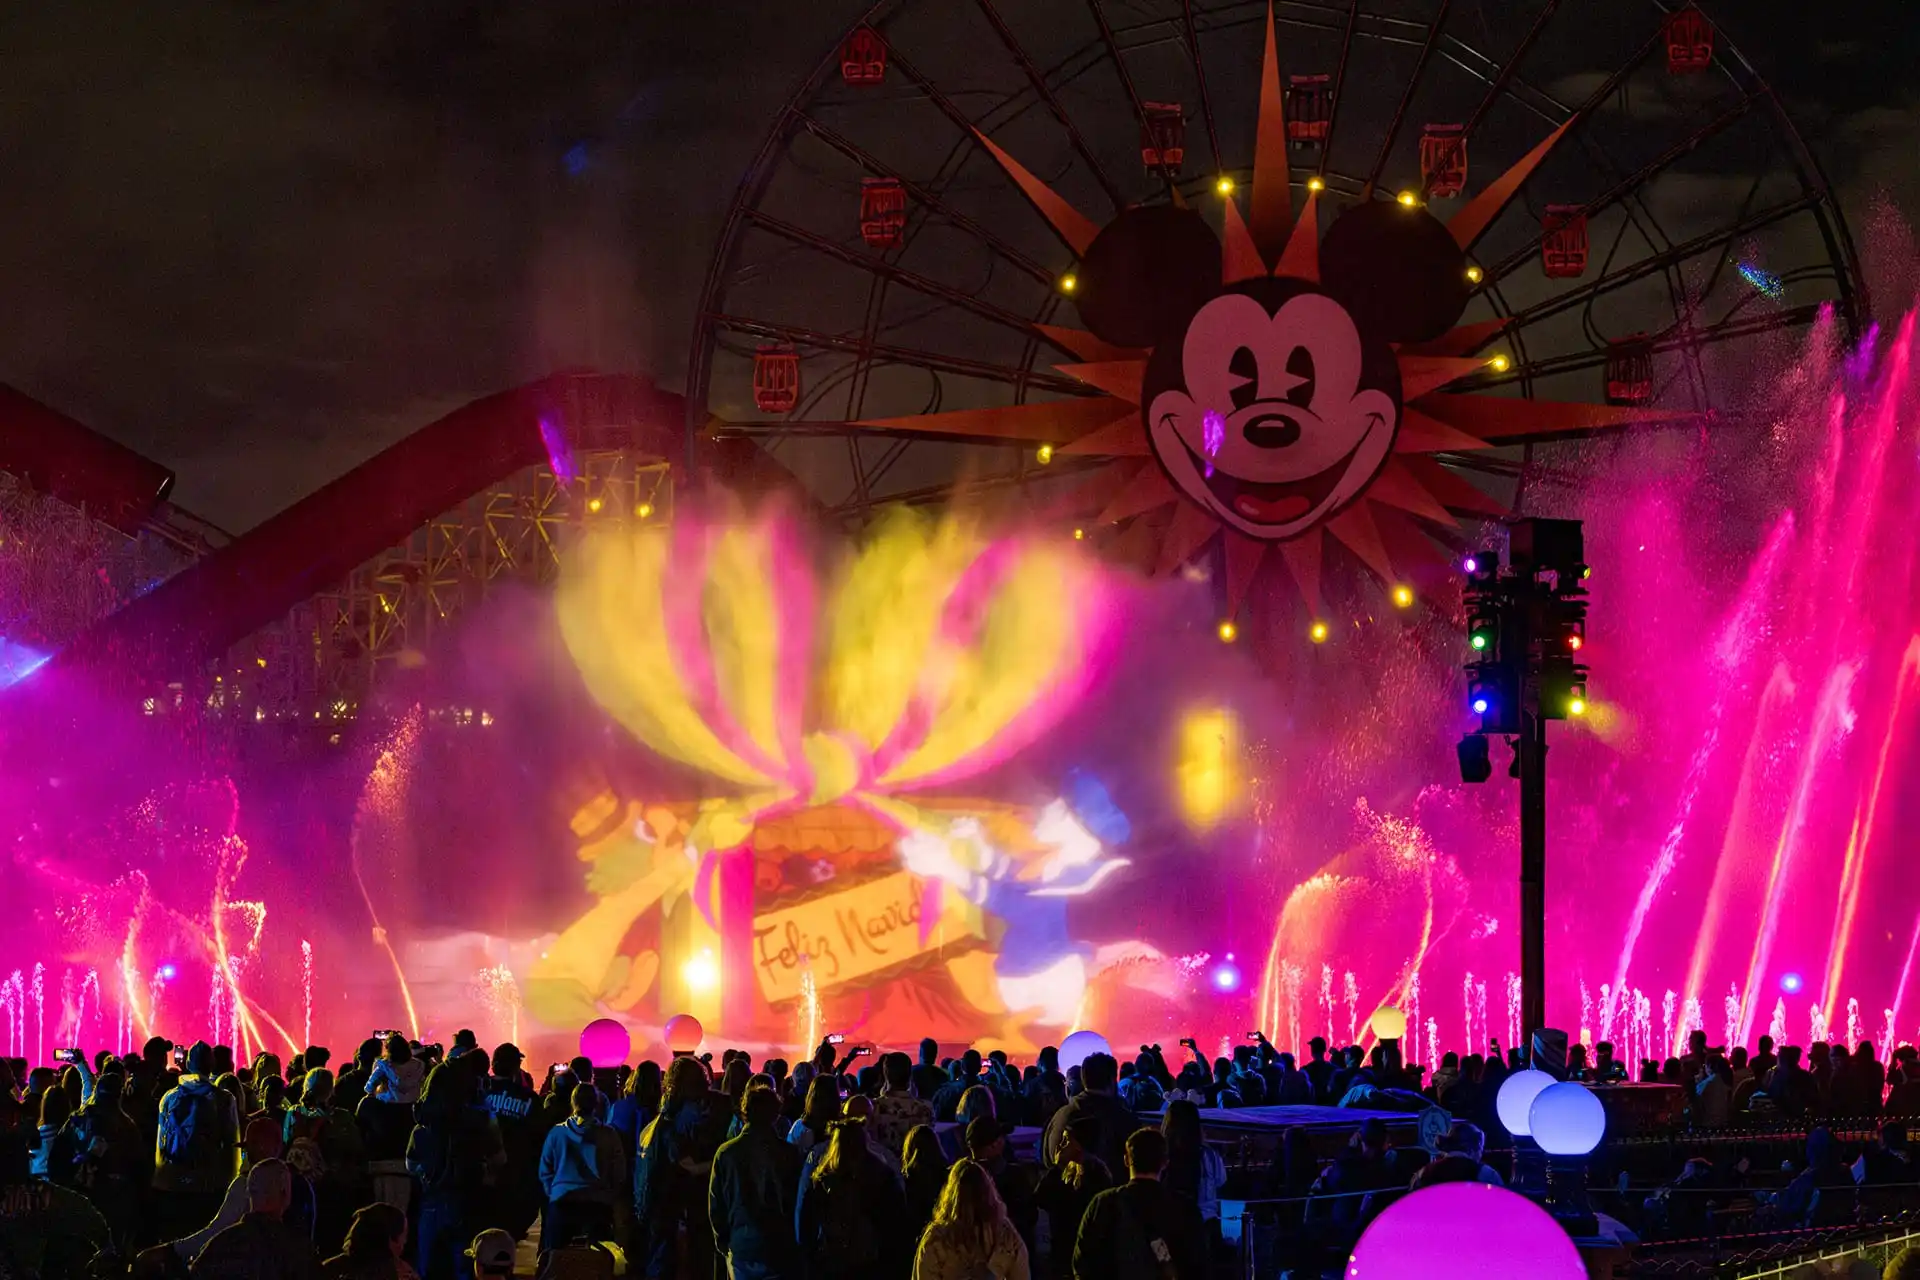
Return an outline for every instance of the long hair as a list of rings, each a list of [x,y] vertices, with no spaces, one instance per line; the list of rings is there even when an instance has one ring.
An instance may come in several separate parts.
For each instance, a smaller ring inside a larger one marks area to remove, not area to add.
[[[952,1166],[920,1245],[923,1252],[931,1241],[938,1240],[976,1265],[983,1265],[991,1254],[998,1229],[1008,1221],[1004,1205],[991,1177],[982,1165],[969,1157],[963,1157]]]
[[[997,1119],[997,1100],[991,1089],[983,1085],[975,1085],[964,1090],[957,1104],[957,1120],[963,1126],[978,1118]]]
[[[943,1181],[948,1171],[947,1159],[936,1134],[931,1125],[921,1124],[912,1127],[904,1137],[903,1176],[910,1181],[927,1176],[925,1170],[937,1170]]]
[[[1161,1128],[1167,1149],[1167,1163],[1163,1178],[1170,1185],[1188,1195],[1197,1197],[1204,1166],[1202,1131],[1198,1107],[1191,1100],[1179,1099],[1168,1103],[1165,1108]]]
[[[827,1147],[812,1176],[815,1186],[823,1186],[844,1179],[853,1179],[859,1177],[872,1155],[866,1137],[867,1122],[863,1119],[844,1119],[831,1122],[827,1127]]]
[[[648,1116],[657,1113],[661,1105],[663,1089],[663,1072],[658,1064],[650,1060],[642,1060],[629,1077],[627,1094]]]
[[[708,1090],[708,1076],[705,1064],[689,1056],[674,1059],[667,1073],[667,1093],[666,1102],[670,1104],[683,1104],[699,1100]]]
[[[829,1127],[841,1115],[841,1104],[837,1081],[830,1075],[816,1075],[808,1087],[801,1118],[816,1141],[824,1139]]]

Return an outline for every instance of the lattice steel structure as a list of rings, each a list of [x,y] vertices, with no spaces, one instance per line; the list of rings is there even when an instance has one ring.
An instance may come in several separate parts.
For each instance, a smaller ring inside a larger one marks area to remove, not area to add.
[[[377,690],[386,671],[420,664],[441,634],[503,585],[542,585],[555,579],[561,554],[588,524],[606,520],[664,522],[672,518],[673,488],[667,462],[626,450],[593,448],[573,455],[570,480],[558,478],[551,464],[528,468],[470,498],[415,530],[404,542],[353,571],[346,584],[303,601],[280,620],[236,646],[222,663],[217,686],[207,694],[209,710],[265,721],[351,719]]]

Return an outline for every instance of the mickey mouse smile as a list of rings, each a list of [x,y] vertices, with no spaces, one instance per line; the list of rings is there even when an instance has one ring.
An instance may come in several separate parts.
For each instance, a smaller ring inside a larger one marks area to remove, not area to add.
[[[1205,487],[1222,506],[1259,525],[1278,525],[1304,517],[1325,503],[1351,468],[1364,439],[1327,468],[1301,479],[1272,482],[1261,482],[1233,475],[1211,465],[1182,438],[1182,443]],[[1265,415],[1247,426],[1245,433],[1254,442],[1264,444],[1260,433],[1280,432],[1298,438],[1301,427],[1282,414]],[[1163,415],[1161,426],[1174,438],[1179,439],[1173,415]],[[1292,440],[1279,440],[1263,447],[1283,447]]]

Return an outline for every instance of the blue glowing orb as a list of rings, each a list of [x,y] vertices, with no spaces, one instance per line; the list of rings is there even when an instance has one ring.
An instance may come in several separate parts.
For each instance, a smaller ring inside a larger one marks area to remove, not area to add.
[[[1799,992],[1803,986],[1803,979],[1798,973],[1789,972],[1782,975],[1779,985],[1784,992],[1791,994]]]
[[[1596,1148],[1604,1136],[1606,1125],[1605,1109],[1599,1099],[1583,1085],[1575,1081],[1552,1083],[1534,1097],[1528,1113],[1532,1139],[1549,1155],[1584,1156]]]
[[[1487,698],[1482,697],[1474,699],[1471,705],[1474,713],[1483,715],[1488,711],[1490,704]]]
[[[1112,1054],[1111,1045],[1101,1034],[1089,1030],[1074,1031],[1063,1039],[1059,1047],[1059,1069],[1063,1074],[1074,1067],[1081,1066],[1086,1059],[1096,1054]]]
[[[1543,1071],[1527,1069],[1509,1075],[1502,1084],[1496,1097],[1496,1112],[1501,1123],[1512,1135],[1520,1137],[1530,1136],[1529,1113],[1536,1096],[1556,1082],[1552,1076]]]

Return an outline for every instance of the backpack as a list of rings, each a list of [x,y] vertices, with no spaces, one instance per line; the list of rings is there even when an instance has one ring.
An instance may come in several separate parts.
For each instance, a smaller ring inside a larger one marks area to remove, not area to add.
[[[815,1183],[810,1194],[824,1196],[824,1210],[820,1216],[820,1235],[817,1256],[823,1269],[844,1274],[872,1273],[880,1268],[882,1250],[878,1230],[860,1194],[861,1188],[844,1180],[828,1184]]]
[[[311,1182],[318,1182],[326,1177],[328,1168],[322,1144],[331,1118],[325,1114],[315,1115],[294,1112],[285,1153],[285,1162],[296,1172]]]
[[[619,1257],[612,1246],[600,1243],[585,1244],[573,1243],[556,1247],[541,1255],[535,1280],[610,1280],[623,1273],[624,1259]]]
[[[219,1121],[214,1109],[215,1099],[212,1093],[175,1088],[170,1104],[162,1107],[159,1119],[159,1152],[167,1163],[197,1167],[206,1164],[217,1149]]]

